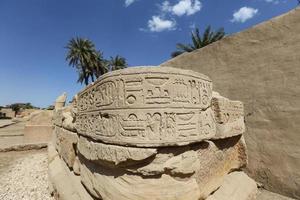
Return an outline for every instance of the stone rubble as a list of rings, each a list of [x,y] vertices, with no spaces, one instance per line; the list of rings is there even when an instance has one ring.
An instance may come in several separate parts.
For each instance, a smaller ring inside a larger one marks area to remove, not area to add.
[[[41,199],[46,200],[55,200],[51,196],[48,189],[48,183],[47,170],[48,168],[47,155],[45,151],[39,151],[23,157],[23,156],[14,161],[9,168],[1,174],[0,179],[0,200],[37,200]]]

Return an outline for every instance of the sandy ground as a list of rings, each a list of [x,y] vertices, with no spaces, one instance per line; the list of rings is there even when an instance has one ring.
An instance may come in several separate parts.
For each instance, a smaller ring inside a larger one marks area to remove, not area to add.
[[[0,128],[4,126],[6,126],[14,123],[14,121],[13,123],[11,119],[1,119],[0,122]]]
[[[25,122],[19,122],[2,128],[0,128],[0,149],[5,148],[16,145],[25,143],[24,142],[24,132]]]
[[[47,171],[48,167],[47,158],[47,151],[43,150],[37,151],[10,152],[0,153],[0,199],[3,200],[52,200],[55,199],[51,197],[48,190],[48,178]]]

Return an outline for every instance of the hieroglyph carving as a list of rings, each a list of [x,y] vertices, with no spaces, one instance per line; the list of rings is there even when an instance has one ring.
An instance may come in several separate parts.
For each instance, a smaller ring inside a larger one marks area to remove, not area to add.
[[[219,95],[219,93],[215,92],[213,92],[212,105],[212,107],[215,113],[216,119],[217,122],[223,124],[232,122],[242,117],[244,117],[244,108],[243,103],[239,101],[235,101],[229,100],[229,99]]]
[[[134,68],[117,71],[105,75],[95,83],[78,94],[78,116],[76,120],[77,128],[78,133],[89,136],[97,140],[115,144],[123,144],[137,146],[164,146],[176,144],[184,144],[205,139],[212,138],[215,134],[215,124],[212,112],[209,107],[211,102],[212,94],[212,84],[207,76],[189,71],[170,68],[146,67],[148,68]]]
[[[154,111],[149,109],[145,110],[130,109],[122,110],[122,113],[118,111],[114,110],[104,113],[97,111],[79,115],[76,120],[78,134],[89,136],[96,140],[100,140],[108,143],[119,144],[127,144],[135,146],[164,146],[176,144],[181,145],[215,137],[216,128],[212,110],[210,108],[205,111],[203,111],[192,109],[183,112],[179,109],[173,109],[172,111],[165,109],[160,109],[160,111]]]
[[[212,83],[210,79],[204,75],[189,71],[170,68],[146,67],[148,68],[134,68],[113,72],[105,75],[99,80],[78,94],[78,108],[79,112],[83,112],[104,109],[142,108],[159,108],[164,107],[177,108],[181,107],[205,109],[210,105],[212,93]]]
[[[224,138],[229,137],[235,135],[241,134],[245,132],[244,113],[244,107],[242,102],[238,101],[233,101],[221,96],[216,92],[213,92],[212,104],[212,108],[214,112],[216,123],[217,121],[217,133],[216,137],[219,138]]]

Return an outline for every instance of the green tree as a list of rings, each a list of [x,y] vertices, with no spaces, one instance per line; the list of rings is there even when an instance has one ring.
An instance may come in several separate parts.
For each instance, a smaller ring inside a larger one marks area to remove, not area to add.
[[[97,78],[101,75],[105,73],[105,70],[102,64],[103,57],[101,52],[96,50],[94,45],[93,42],[87,39],[76,37],[78,38],[72,38],[69,42],[66,47],[68,49],[68,53],[67,54],[66,59],[69,63],[69,65],[76,68],[78,73],[79,77],[77,82],[83,83],[84,82],[86,86],[87,85],[89,84],[89,79],[91,79],[93,83],[95,78]]]
[[[16,115],[21,109],[21,108],[20,104],[16,103],[15,104],[11,104],[9,107],[15,112],[15,117]]]
[[[197,49],[199,49],[208,45],[223,38],[225,35],[224,29],[222,28],[218,29],[216,32],[212,31],[210,26],[208,26],[205,30],[202,36],[200,36],[200,33],[198,28],[194,28],[196,29],[191,33],[192,44],[186,44],[178,43],[176,46],[177,50],[172,53],[171,56],[171,57],[175,57],[185,52],[191,52]]]
[[[118,55],[114,57],[110,57],[110,60],[108,62],[109,67],[111,71],[122,69],[126,68],[128,65],[125,58],[121,56]]]
[[[30,103],[25,103],[23,106],[24,109],[32,109],[37,108],[35,107]]]

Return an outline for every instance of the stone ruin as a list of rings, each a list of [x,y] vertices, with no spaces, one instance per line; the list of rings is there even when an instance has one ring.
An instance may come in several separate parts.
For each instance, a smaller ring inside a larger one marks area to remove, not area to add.
[[[63,94],[58,97],[57,98],[54,105],[55,110],[57,110],[64,107],[66,102],[67,96],[68,95],[64,92]]]
[[[212,90],[212,81],[206,76],[195,72],[166,67],[139,67],[115,71],[104,75],[94,83],[88,86],[75,97],[71,105],[56,110],[54,114],[54,129],[53,146],[49,145],[49,177],[51,181],[51,190],[57,199],[86,199],[121,200],[196,200],[200,199],[217,200],[250,200],[256,198],[257,187],[255,182],[241,171],[247,164],[246,146],[243,136],[245,129],[243,104],[238,101],[232,101],[221,96]]]

